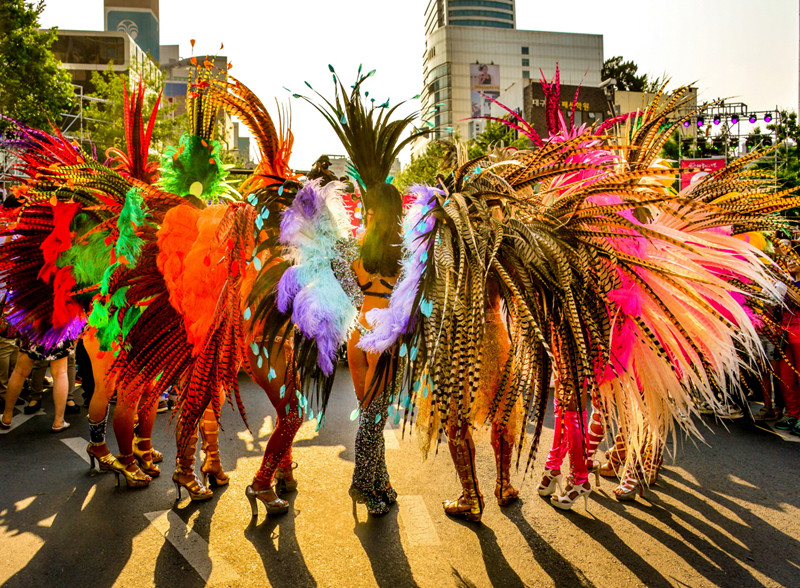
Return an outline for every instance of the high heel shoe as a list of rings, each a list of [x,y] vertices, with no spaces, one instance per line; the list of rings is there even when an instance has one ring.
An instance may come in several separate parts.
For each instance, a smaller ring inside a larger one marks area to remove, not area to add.
[[[101,472],[117,471],[125,468],[111,452],[102,455],[98,455],[92,451],[93,448],[98,447],[105,446],[105,443],[89,443],[86,450],[90,460],[90,469]]]
[[[267,515],[274,515],[287,513],[289,509],[289,503],[277,497],[272,487],[269,487],[262,490],[254,490],[252,485],[247,485],[245,494],[250,504],[252,517],[258,517],[258,503],[261,502],[265,507]],[[263,495],[271,495],[276,497],[272,500],[262,499],[258,497]]]
[[[201,420],[199,429],[202,439],[202,443],[201,448],[204,454],[204,458],[201,468],[201,473],[203,477],[203,483],[208,486],[210,481],[210,487],[223,486],[229,484],[229,477],[225,473],[221,465],[218,442],[218,436],[219,426],[212,409],[207,408]]]
[[[353,501],[354,514],[355,512],[355,503],[365,504],[368,514],[375,516],[381,516],[389,513],[389,506],[378,493],[374,492],[366,491],[352,484],[349,490],[349,494]]]
[[[560,492],[562,488],[563,475],[556,470],[545,469],[542,481],[537,490],[540,496],[544,497],[552,495],[556,491]]]
[[[519,491],[508,483],[508,480],[498,479],[496,484],[495,495],[499,506],[506,506],[517,500],[519,496]]]
[[[389,506],[390,506],[396,503],[398,495],[397,493],[388,480],[386,483],[385,489],[379,493],[382,500]]]
[[[588,481],[579,486],[575,486],[568,484],[564,489],[563,493],[553,495],[550,499],[552,505],[562,510],[571,510],[576,500],[582,496],[584,499],[585,509],[588,510],[588,497],[593,489]]]
[[[196,476],[193,470],[187,471],[178,466],[173,474],[172,479],[175,485],[177,493],[177,499],[181,500],[182,488],[186,489],[192,501],[202,501],[211,499],[213,496],[213,492],[202,484]]]
[[[297,468],[298,464],[293,461],[289,468],[277,467],[275,473],[275,493],[278,495],[288,494],[296,491],[298,486],[298,482],[293,475],[293,470]]]
[[[484,505],[483,497],[477,491],[464,489],[461,496],[455,500],[443,501],[443,507],[446,514],[474,522],[480,522]]]
[[[158,477],[160,474],[160,468],[155,465],[155,461],[153,455],[154,451],[151,447],[146,449],[142,449],[139,447],[139,443],[146,442],[150,444],[150,438],[134,438],[133,453],[138,463],[141,470],[146,474],[154,478]]]
[[[618,478],[626,461],[627,451],[625,440],[620,432],[615,437],[615,444],[611,449],[605,452],[606,463],[602,464],[598,471],[599,475],[608,478]]]
[[[637,493],[642,497],[644,492],[643,475],[640,468],[634,466],[626,472],[619,486],[614,489],[613,492],[617,500],[622,501],[635,501]]]
[[[117,457],[118,463],[122,466],[121,469],[114,469],[112,470],[115,475],[115,487],[119,487],[119,476],[121,473],[124,477],[128,488],[142,488],[147,487],[152,480],[152,478],[140,470],[137,465],[133,453],[126,455],[121,455]],[[127,469],[131,464],[137,468],[132,472]]]
[[[161,463],[163,460],[163,454],[152,446],[152,442],[148,451],[149,451],[151,455],[151,459],[152,463]],[[149,442],[152,440],[149,438],[141,438],[134,434],[134,454],[136,454],[137,450],[141,453],[147,450],[142,449],[138,449],[139,442]]]
[[[206,458],[201,466],[201,471],[203,478],[203,484],[212,487],[217,487],[227,485],[229,482],[229,477],[223,470],[217,454],[217,458],[209,457],[209,453],[206,453]]]
[[[599,460],[592,458],[587,465],[588,474],[591,475],[592,473],[595,477],[595,486],[599,488],[600,482],[600,474],[601,464]]]

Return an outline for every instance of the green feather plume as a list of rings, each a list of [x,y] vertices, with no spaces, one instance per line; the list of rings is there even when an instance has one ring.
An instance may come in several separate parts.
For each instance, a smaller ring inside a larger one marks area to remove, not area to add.
[[[208,141],[198,136],[184,134],[180,140],[180,147],[168,147],[162,158],[160,187],[165,191],[182,196],[190,194],[205,200],[215,199],[227,176],[227,172],[222,165],[221,156],[221,148],[219,142],[212,140]]]

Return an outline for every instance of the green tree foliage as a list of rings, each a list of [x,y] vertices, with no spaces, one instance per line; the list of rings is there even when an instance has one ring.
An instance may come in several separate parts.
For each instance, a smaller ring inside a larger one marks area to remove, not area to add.
[[[415,158],[394,178],[393,183],[401,193],[405,193],[408,188],[415,184],[420,184],[433,185],[437,174],[441,169],[442,163],[448,152],[448,150],[442,142],[437,141],[433,141],[428,144],[424,153]]]
[[[55,124],[61,124],[61,114],[69,107],[74,94],[70,75],[54,57],[51,47],[56,38],[56,29],[39,31],[39,17],[44,8],[44,1],[29,5],[23,0],[0,0],[0,113],[33,127],[49,130],[51,121]],[[0,120],[0,133],[8,127],[10,123]]]
[[[623,61],[623,56],[616,56],[607,59],[604,61],[601,72],[601,79],[604,80],[612,78],[616,80],[617,89],[625,91],[634,91],[643,92],[651,86],[648,83],[646,74],[637,75],[638,67],[633,61]],[[661,84],[658,79],[653,82]]]
[[[94,145],[100,154],[110,147],[124,148],[125,141],[123,128],[124,112],[123,86],[127,83],[129,88],[138,86],[139,74],[132,70],[131,75],[127,76],[115,71],[111,62],[104,72],[93,72],[91,80],[96,90],[88,97],[98,100],[87,100],[84,106],[84,116],[86,136]],[[188,119],[186,115],[175,116],[176,105],[168,103],[162,96],[152,138],[152,148],[161,151],[167,146],[179,144],[180,135],[188,129]],[[148,116],[163,85],[163,81],[152,75],[144,75],[144,82],[148,90],[145,99],[145,116]]]
[[[487,121],[484,131],[478,135],[469,142],[469,157],[474,158],[486,155],[488,149],[494,146],[501,147],[514,147],[518,149],[525,149],[530,148],[530,141],[526,138],[516,138],[514,130],[501,123],[493,121]]]

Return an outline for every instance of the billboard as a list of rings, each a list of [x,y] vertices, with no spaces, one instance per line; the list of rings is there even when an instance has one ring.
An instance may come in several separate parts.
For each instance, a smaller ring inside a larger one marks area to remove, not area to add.
[[[714,157],[716,158],[682,159],[680,162],[680,168],[690,170],[680,174],[680,185],[682,190],[697,182],[714,171],[721,169],[725,166],[725,157]]]
[[[149,10],[123,9],[112,8],[106,11],[106,31],[121,31],[126,33],[146,52],[155,60],[159,60],[159,24],[154,14]]]
[[[500,66],[493,64],[483,64],[476,63],[470,64],[471,98],[471,117],[489,116],[491,113],[491,102],[486,97],[497,99],[500,94]]]

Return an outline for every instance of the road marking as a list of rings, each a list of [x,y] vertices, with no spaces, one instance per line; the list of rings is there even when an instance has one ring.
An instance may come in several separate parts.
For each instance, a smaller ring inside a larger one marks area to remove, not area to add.
[[[32,414],[27,415],[23,414],[15,415],[12,421],[10,428],[6,430],[0,429],[0,435],[8,434],[8,433],[24,423],[31,418],[40,415],[46,414],[44,410],[40,410],[39,412]]]
[[[397,437],[393,429],[385,428],[383,431],[384,440],[386,449],[400,449],[400,445]]]
[[[90,464],[90,459],[86,450],[89,442],[80,437],[73,437],[71,438],[61,439],[61,442],[65,444],[83,459],[88,464]]]
[[[202,578],[206,584],[212,584],[237,583],[240,578],[239,574],[199,535],[191,529],[188,528],[178,514],[171,510],[144,513],[145,517],[150,521],[151,525],[173,545]]]
[[[408,542],[410,546],[437,546],[441,544],[439,537],[431,518],[422,496],[418,495],[403,495],[398,498],[399,509],[399,514]]]

